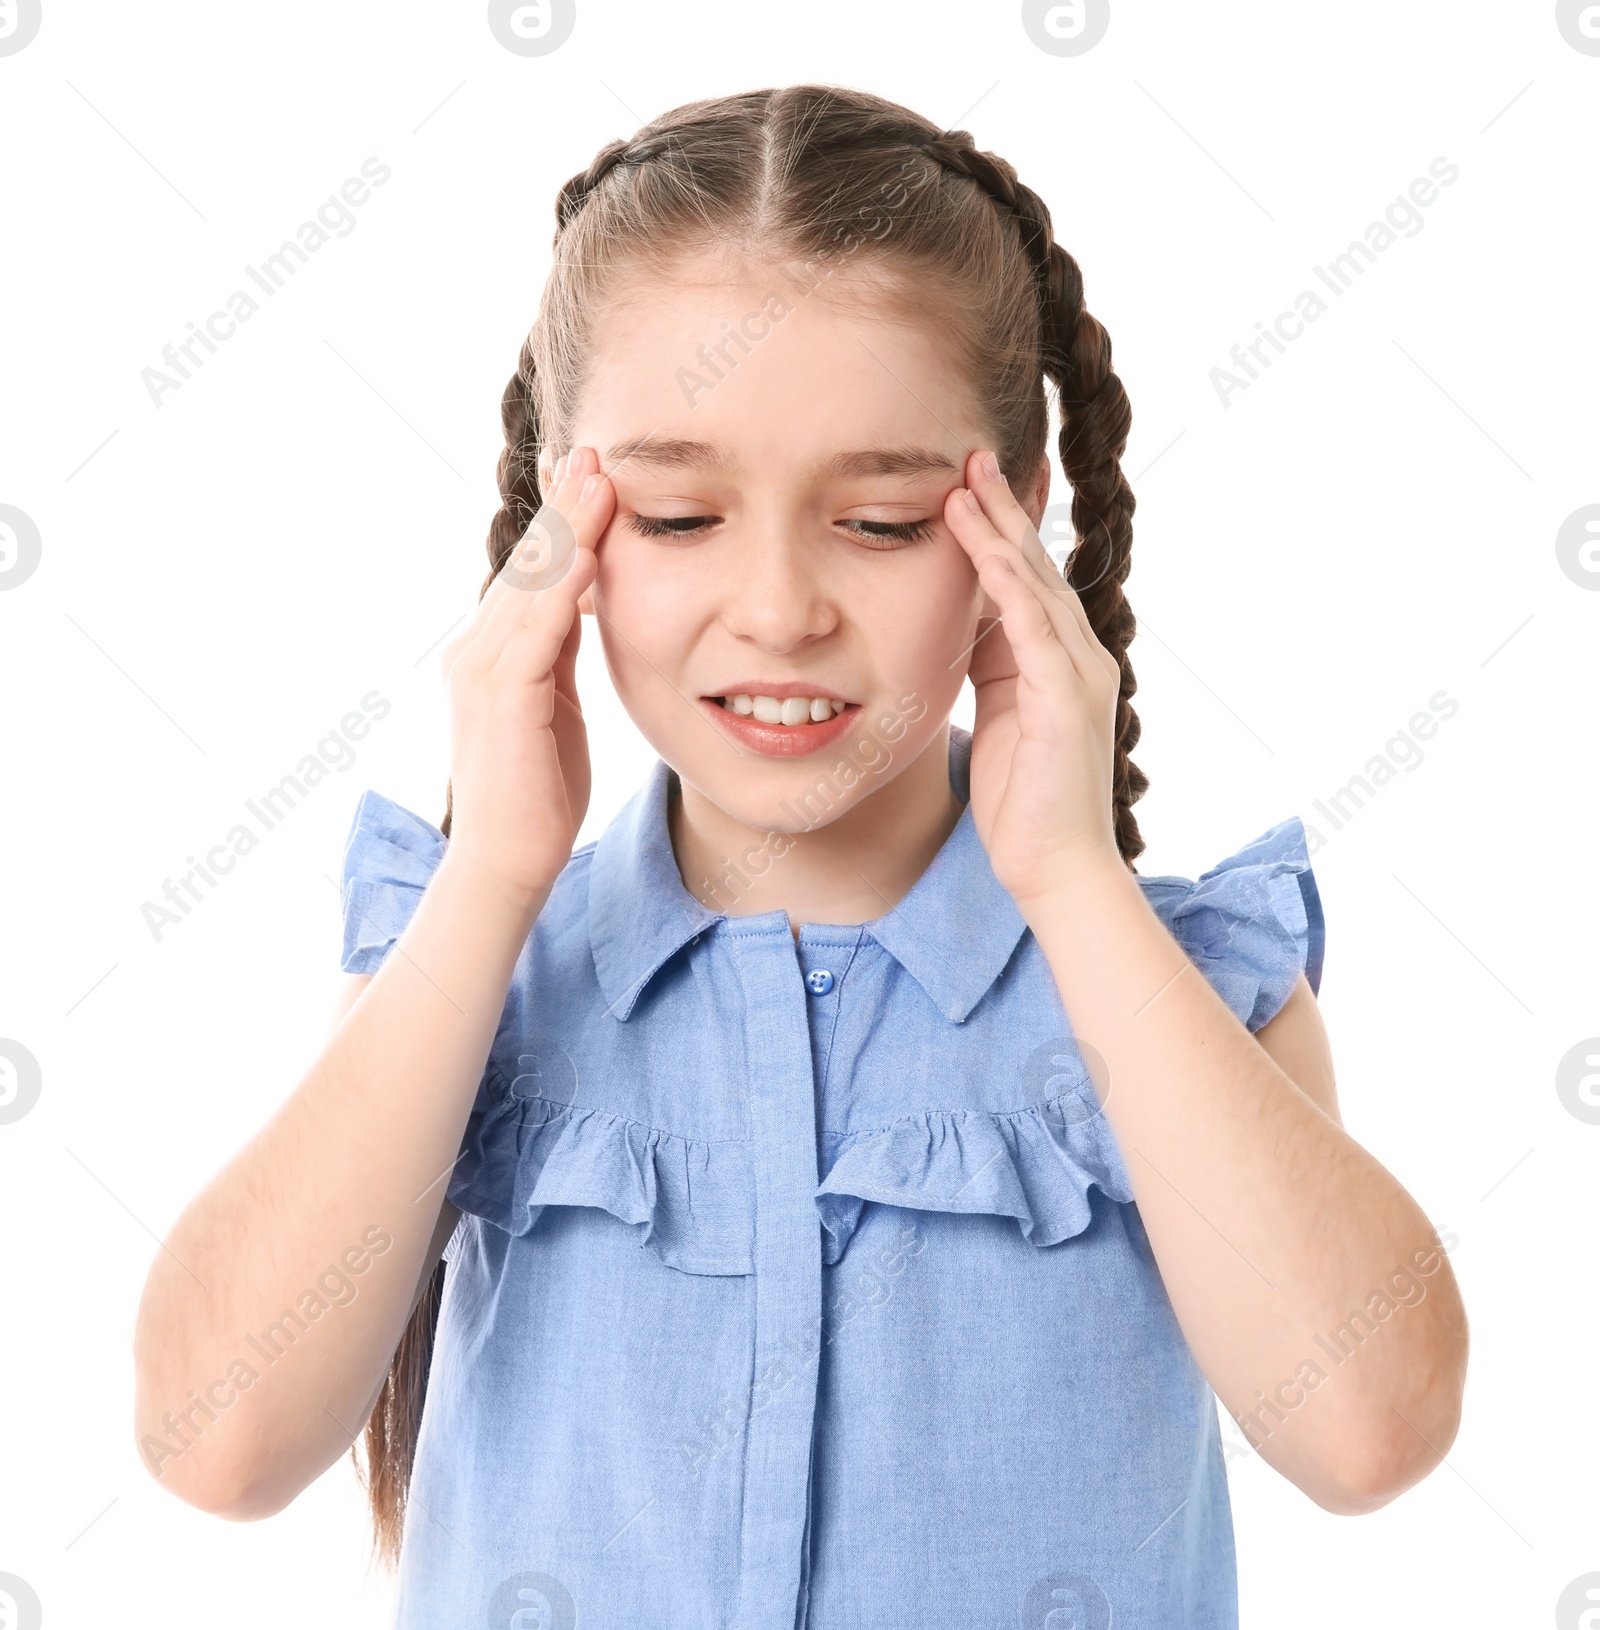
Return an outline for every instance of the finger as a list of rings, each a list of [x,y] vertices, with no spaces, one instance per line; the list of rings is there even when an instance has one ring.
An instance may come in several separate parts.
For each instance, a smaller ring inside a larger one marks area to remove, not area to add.
[[[582,626],[575,602],[594,577],[596,562],[592,551],[578,550],[568,570],[568,578],[560,585],[570,593],[543,592],[537,597],[540,603],[536,611],[508,632],[488,665],[489,671],[504,675],[514,682],[539,683],[555,674],[559,686],[563,661],[569,686],[575,669],[577,644],[573,632]]]
[[[969,460],[969,476],[975,493],[986,512],[995,514],[998,531],[1014,542],[1037,575],[1071,611],[1091,648],[1099,644],[1078,594],[1042,543],[1030,519],[996,466],[992,474],[986,461],[994,455],[980,451]]]
[[[459,667],[463,679],[482,674],[497,661],[508,641],[524,628],[553,622],[565,630],[574,614],[576,600],[593,579],[595,567],[594,544],[609,519],[612,498],[599,479],[586,497],[582,493],[583,472],[569,463],[552,493],[552,502],[542,507],[481,599],[472,623],[460,638],[447,647],[441,659],[441,672],[447,683]]]
[[[560,600],[575,598],[592,578],[577,587],[570,573],[576,557],[587,556],[591,559],[614,509],[614,489],[598,469],[591,449],[581,449],[566,460],[548,501],[542,503],[484,597],[483,638],[496,646],[515,629],[540,616],[545,599],[552,593]]]
[[[976,453],[968,462],[974,493],[987,514],[992,515],[997,530],[1015,544],[1038,580],[1051,590],[1057,602],[1069,611],[1091,649],[1098,644],[1079,596],[1042,543],[1030,518],[1015,497],[999,468],[993,451]]]
[[[1053,576],[1058,582],[1061,575],[1040,540],[1033,524],[999,469],[994,451],[979,449],[969,455],[966,470],[967,483],[998,533],[1016,547],[1030,570],[1046,582]]]
[[[1071,677],[1080,676],[1070,654],[1062,644],[1044,599],[1004,554],[997,551],[984,556],[979,567],[980,581],[999,607],[1004,634],[1014,656],[1018,680],[1040,690],[1049,690]]]
[[[576,678],[576,666],[582,635],[584,618],[575,611],[565,637],[556,658],[553,669],[557,693],[565,696],[581,711],[577,693]]]
[[[1001,531],[970,489],[956,488],[947,498],[945,515],[948,523],[977,568],[989,557],[997,555],[1007,560],[1021,580],[1034,586],[1041,594],[1041,603],[1057,637],[1064,646],[1080,654],[1085,664],[1092,659],[1086,645],[1087,623],[1077,624],[1061,595],[1051,591],[1050,587],[1028,563],[1021,548]],[[1024,513],[1023,522],[1031,527]]]

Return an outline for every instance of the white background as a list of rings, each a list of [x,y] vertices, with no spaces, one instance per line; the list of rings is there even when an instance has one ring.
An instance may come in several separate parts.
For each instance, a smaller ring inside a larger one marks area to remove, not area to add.
[[[234,1526],[184,1507],[149,1480],[132,1444],[130,1330],[148,1260],[189,1197],[280,1103],[321,1047],[339,975],[338,863],[356,798],[369,785],[438,822],[448,765],[435,647],[476,601],[501,439],[497,407],[547,271],[555,191],[605,143],[683,100],[803,79],[857,85],[897,99],[1010,159],[1049,203],[1135,407],[1126,465],[1139,501],[1133,575],[1146,872],[1195,875],[1292,812],[1326,837],[1314,860],[1329,923],[1323,1002],[1348,1126],[1450,1231],[1474,1335],[1464,1423],[1446,1466],[1378,1515],[1332,1518],[1252,1456],[1230,1461],[1246,1626],[1548,1624],[1568,1582],[1600,1566],[1594,1226],[1600,1131],[1562,1108],[1556,1062],[1596,1033],[1593,681],[1600,600],[1558,569],[1557,527],[1600,496],[1595,201],[1600,62],[1562,39],[1551,6],[1116,2],[1106,38],[1082,57],[1051,57],[1028,40],[1015,7],[586,3],[569,42],[547,58],[513,56],[489,34],[482,5],[46,4],[38,38],[0,63],[0,501],[30,514],[44,539],[40,569],[0,599],[5,770],[0,1029],[41,1061],[43,1097],[1,1132],[0,1567],[34,1586],[50,1626],[382,1626],[389,1588],[366,1568],[363,1499],[345,1460],[273,1520]],[[374,689],[391,714],[182,924],[155,940],[140,910]],[[374,154],[394,172],[337,237],[157,409],[139,378]],[[600,832],[653,762],[612,696],[590,623],[580,672],[598,773],[584,841]],[[1461,175],[1343,297],[1313,278],[1442,155]],[[1315,812],[1442,689],[1460,710],[1340,831]],[[1207,376],[1308,287],[1331,308],[1226,407]]]

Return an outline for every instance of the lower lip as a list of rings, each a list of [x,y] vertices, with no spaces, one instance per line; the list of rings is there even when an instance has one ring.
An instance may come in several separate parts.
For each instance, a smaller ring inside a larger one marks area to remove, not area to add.
[[[769,725],[725,707],[716,701],[702,698],[699,704],[714,715],[717,723],[739,745],[762,755],[778,757],[804,757],[829,746],[851,731],[860,708],[853,704],[827,720],[792,726]]]

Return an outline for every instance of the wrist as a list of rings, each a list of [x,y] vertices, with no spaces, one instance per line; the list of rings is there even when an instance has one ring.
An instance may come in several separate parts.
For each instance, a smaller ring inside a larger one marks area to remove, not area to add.
[[[552,885],[534,883],[514,878],[466,850],[449,843],[435,873],[435,884],[489,920],[504,919],[509,926],[521,925],[524,938],[551,893]]]
[[[1118,850],[1098,848],[1082,849],[1056,858],[1047,866],[1036,867],[1026,887],[1009,890],[1025,922],[1037,932],[1041,925],[1079,914],[1086,899],[1135,893],[1143,900],[1135,875]]]

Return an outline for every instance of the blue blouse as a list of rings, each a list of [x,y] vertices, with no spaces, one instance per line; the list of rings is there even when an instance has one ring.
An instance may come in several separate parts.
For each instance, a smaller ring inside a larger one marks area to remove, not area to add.
[[[700,904],[682,885],[666,826],[676,776],[659,760],[646,784],[597,840],[573,852],[521,953],[447,1195],[459,1207],[404,1530],[398,1626],[698,1630],[1012,1630],[1204,1630],[1237,1624],[1233,1535],[1216,1408],[1170,1308],[1112,1131],[1101,1112],[1045,957],[990,867],[968,806],[927,871],[893,910],[864,925],[803,925],[796,944],[784,911],[729,917]],[[1300,820],[1291,816],[1197,879],[1140,877],[1147,900],[1242,1023],[1256,1031],[1281,1009],[1302,973],[1319,985],[1324,926]],[[360,800],[345,855],[345,970],[373,973],[409,920],[446,844],[433,825],[370,790]],[[971,735],[951,727],[950,785],[967,801]]]

